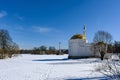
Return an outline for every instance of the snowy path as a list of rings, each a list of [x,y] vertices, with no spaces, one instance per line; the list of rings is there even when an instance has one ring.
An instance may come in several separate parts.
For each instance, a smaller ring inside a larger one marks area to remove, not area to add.
[[[67,60],[67,55],[59,55],[61,56],[53,55],[24,55],[10,59],[0,60],[0,80],[76,80],[74,79],[79,80],[79,79],[82,80],[98,80],[99,77],[100,79],[103,78],[99,76],[103,76],[102,75],[93,71],[94,69],[94,64],[98,63],[97,62],[97,59],[85,59],[71,60]]]

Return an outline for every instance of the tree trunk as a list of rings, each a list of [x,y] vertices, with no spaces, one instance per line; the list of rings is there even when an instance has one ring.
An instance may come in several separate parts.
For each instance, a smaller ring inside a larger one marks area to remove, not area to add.
[[[104,58],[105,52],[101,51],[100,53],[101,57],[101,60],[105,59]]]

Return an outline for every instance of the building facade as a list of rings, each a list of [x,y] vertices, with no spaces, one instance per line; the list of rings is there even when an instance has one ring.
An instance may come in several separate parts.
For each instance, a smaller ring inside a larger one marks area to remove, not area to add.
[[[83,33],[84,34],[76,34],[71,37],[68,43],[69,43],[69,53],[68,57],[69,59],[76,58],[83,58],[90,57],[94,56],[94,54],[92,50],[91,49],[91,44],[89,43],[88,42],[86,38],[86,27],[84,24]]]

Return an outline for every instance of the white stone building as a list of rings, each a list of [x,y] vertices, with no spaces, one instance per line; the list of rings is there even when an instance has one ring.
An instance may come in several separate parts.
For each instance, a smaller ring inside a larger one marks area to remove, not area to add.
[[[90,57],[94,56],[94,54],[92,50],[91,49],[91,44],[89,43],[88,42],[86,38],[86,28],[84,24],[84,27],[83,34],[76,34],[71,37],[69,41],[69,56],[68,57],[69,59],[74,58],[79,58]]]

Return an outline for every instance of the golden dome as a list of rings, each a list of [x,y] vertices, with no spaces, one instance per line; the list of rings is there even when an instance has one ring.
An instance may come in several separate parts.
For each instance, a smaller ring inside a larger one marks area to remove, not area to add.
[[[71,39],[80,39],[85,40],[86,39],[84,35],[80,34],[76,34],[72,36]]]

